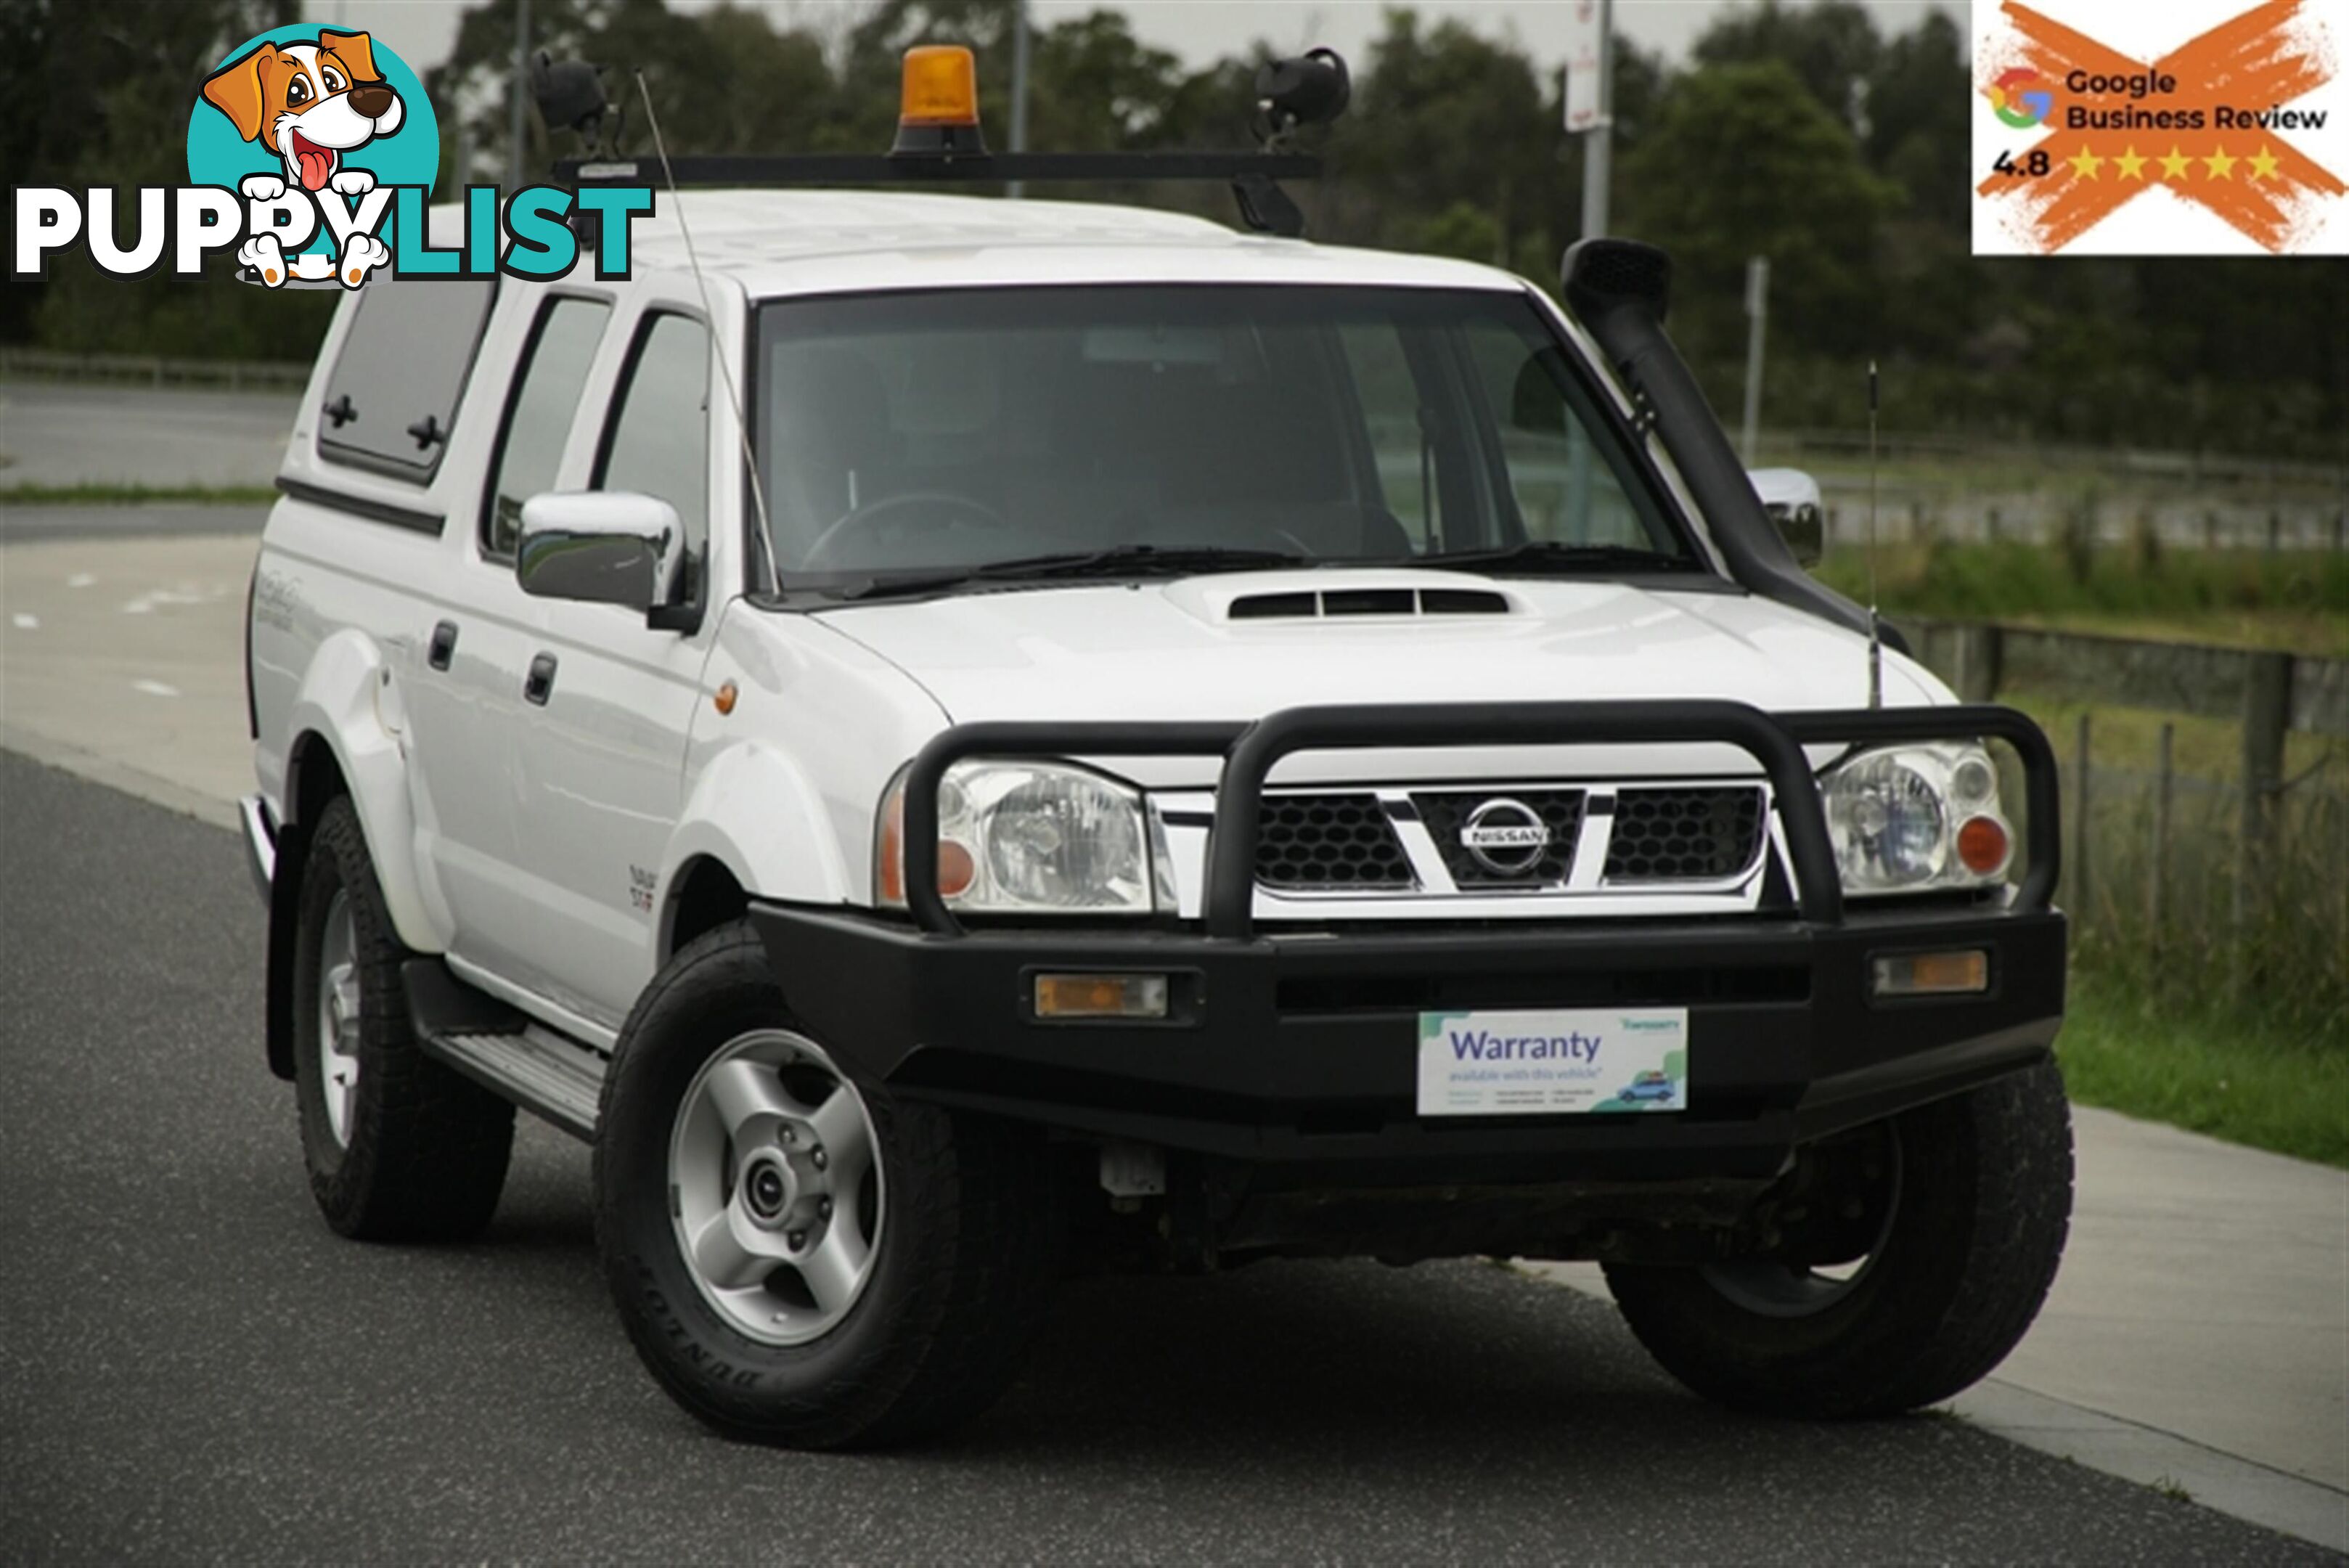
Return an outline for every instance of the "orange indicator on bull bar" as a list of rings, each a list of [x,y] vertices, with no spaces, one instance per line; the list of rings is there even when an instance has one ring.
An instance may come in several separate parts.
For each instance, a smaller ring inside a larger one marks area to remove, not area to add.
[[[1049,973],[1035,976],[1033,996],[1035,1015],[1040,1019],[1118,1018],[1163,1019],[1168,1015],[1169,978],[1164,974]]]
[[[1971,949],[1940,952],[1876,956],[1872,961],[1871,993],[1878,997],[1902,997],[1947,994],[1976,994],[1988,991],[1990,965],[1987,950]]]

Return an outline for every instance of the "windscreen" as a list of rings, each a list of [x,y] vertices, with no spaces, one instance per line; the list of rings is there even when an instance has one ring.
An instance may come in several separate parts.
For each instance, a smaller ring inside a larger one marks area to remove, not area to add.
[[[787,587],[923,574],[1117,548],[1268,551],[1313,563],[1425,561],[1544,541],[1693,558],[1657,500],[1652,481],[1528,299],[1504,292],[1298,286],[1152,286],[954,290],[777,301],[761,309],[755,424],[776,560]]]

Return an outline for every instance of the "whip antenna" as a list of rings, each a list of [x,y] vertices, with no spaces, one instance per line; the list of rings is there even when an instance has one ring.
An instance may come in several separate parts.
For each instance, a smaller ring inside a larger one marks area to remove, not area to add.
[[[1877,569],[1878,499],[1878,433],[1879,393],[1878,367],[1873,359],[1868,366],[1868,396],[1869,465],[1867,558],[1868,597],[1868,706],[1872,709],[1882,706],[1882,649]]]
[[[704,311],[710,328],[711,346],[734,417],[759,526],[760,549],[768,561],[768,583],[774,587],[770,518],[741,399],[725,354],[719,349],[714,313],[705,275],[701,268],[654,107],[641,70],[634,74],[666,181],[672,196],[672,204]]]

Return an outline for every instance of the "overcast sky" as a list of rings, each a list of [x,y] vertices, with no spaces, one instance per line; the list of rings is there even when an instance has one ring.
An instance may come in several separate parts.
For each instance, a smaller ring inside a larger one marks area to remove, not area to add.
[[[1102,7],[1124,11],[1143,40],[1170,49],[1194,66],[1241,49],[1258,37],[1289,49],[1327,44],[1360,65],[1389,0],[1031,0],[1031,15],[1040,26]],[[446,57],[468,0],[305,0],[307,18],[378,33],[419,72]],[[1576,0],[1419,0],[1415,7],[1426,17],[1458,16],[1484,33],[1511,33],[1538,61],[1553,66],[1563,60],[1565,35]],[[1716,16],[1756,0],[1616,0],[1617,28],[1642,45],[1679,58]],[[865,8],[851,0],[736,0],[767,12],[778,24],[802,22],[829,32]],[[1862,0],[1887,33],[1904,30],[1934,6],[1930,0]],[[670,0],[678,9],[700,9],[711,0]]]

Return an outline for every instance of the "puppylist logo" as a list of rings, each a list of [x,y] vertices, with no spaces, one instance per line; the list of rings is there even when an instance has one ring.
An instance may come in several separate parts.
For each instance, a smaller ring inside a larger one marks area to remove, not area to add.
[[[467,187],[449,244],[434,247],[428,209],[440,162],[437,117],[420,80],[395,51],[372,35],[312,25],[274,27],[232,50],[206,73],[187,125],[188,185],[139,187],[133,238],[122,244],[119,193],[110,188],[16,187],[12,276],[44,277],[51,257],[83,244],[95,266],[115,276],[200,274],[207,254],[232,249],[244,280],[268,287],[360,287],[381,273],[404,280],[516,276],[543,279],[566,275],[580,260],[582,217],[592,217],[596,276],[608,281],[629,275],[632,220],[655,206],[649,187],[610,187],[582,191],[536,185],[503,196],[494,185]]]
[[[1975,254],[2349,254],[2349,82],[2341,72],[2338,0],[2178,0],[2157,7],[2136,0],[1975,0],[1981,97],[1972,135],[1977,161],[1972,231]]]

